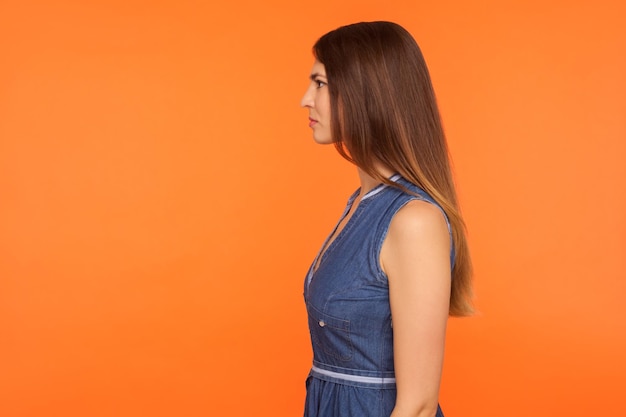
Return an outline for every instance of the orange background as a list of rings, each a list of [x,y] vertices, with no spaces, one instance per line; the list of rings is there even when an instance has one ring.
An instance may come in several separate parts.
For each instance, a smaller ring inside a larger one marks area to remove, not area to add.
[[[451,320],[441,397],[446,416],[577,416],[626,414],[623,392],[626,381],[626,324],[623,299],[626,293],[626,14],[620,1],[395,1],[296,2],[284,0],[229,2],[220,6],[200,1],[1,1],[0,6],[0,416],[301,416],[305,379],[311,357],[301,290],[306,268],[358,182],[354,171],[331,147],[315,146],[307,125],[307,112],[298,107],[312,62],[310,48],[319,35],[342,24],[365,20],[395,20],[415,35],[429,63],[449,139],[475,262],[478,316]]]

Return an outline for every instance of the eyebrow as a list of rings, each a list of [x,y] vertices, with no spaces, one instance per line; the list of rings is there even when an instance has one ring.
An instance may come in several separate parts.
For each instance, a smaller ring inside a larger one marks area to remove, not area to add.
[[[312,73],[309,78],[314,82],[317,77],[321,77],[326,79],[328,78],[324,75],[319,73]]]

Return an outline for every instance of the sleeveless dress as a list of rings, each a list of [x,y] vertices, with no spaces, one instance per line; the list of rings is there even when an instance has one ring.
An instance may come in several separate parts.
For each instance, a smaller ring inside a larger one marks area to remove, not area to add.
[[[305,279],[304,294],[313,353],[313,364],[306,381],[305,417],[389,417],[394,407],[396,395],[393,354],[393,331],[387,278],[379,263],[380,250],[392,219],[396,212],[411,200],[420,199],[436,205],[441,209],[427,193],[396,174],[391,179],[417,195],[411,195],[395,187],[381,184],[363,196],[351,218],[318,260],[320,253],[311,266]],[[349,199],[345,210],[339,222],[346,216],[359,192],[358,189]],[[450,255],[451,266],[454,262],[454,249]],[[436,417],[444,417],[439,407]]]

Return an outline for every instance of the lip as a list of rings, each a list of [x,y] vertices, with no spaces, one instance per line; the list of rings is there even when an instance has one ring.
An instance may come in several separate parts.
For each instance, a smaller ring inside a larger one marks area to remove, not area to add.
[[[318,121],[314,119],[309,117],[309,127],[311,127],[315,126],[318,122]]]

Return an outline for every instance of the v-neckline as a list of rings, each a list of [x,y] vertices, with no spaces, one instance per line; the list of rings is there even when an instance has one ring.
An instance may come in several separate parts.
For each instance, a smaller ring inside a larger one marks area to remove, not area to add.
[[[363,208],[362,203],[387,188],[388,184],[380,183],[366,193],[360,200],[352,215],[347,221],[343,228],[337,233],[338,227],[348,214],[352,208],[357,197],[361,190],[360,186],[349,198],[345,209],[331,233],[327,237],[309,269],[306,279],[305,296],[308,292],[308,288],[314,276],[318,271],[331,250],[336,246],[336,242],[344,235],[354,221],[355,215]],[[402,177],[397,173],[388,178],[394,182],[399,181]],[[328,241],[335,235],[337,236],[330,242]]]
[[[324,259],[329,251],[334,245],[336,241],[340,238],[345,230],[346,230],[357,213],[362,206],[363,197],[358,201],[356,208],[354,205],[360,191],[360,188],[352,195],[346,208],[335,226],[324,242],[314,261],[312,268],[312,275],[318,271]],[[339,229],[342,224],[344,225]]]
[[[388,185],[384,183],[378,184],[362,196],[354,208],[354,204],[361,190],[360,186],[351,196],[344,212],[333,229],[324,242],[320,250],[315,258],[310,271],[309,282],[318,270],[332,248],[336,246],[335,243],[338,241],[353,222],[353,220],[362,208],[363,202],[384,190]],[[340,230],[338,230],[339,227],[349,213],[351,215]],[[401,177],[396,174],[389,178],[395,182]]]

